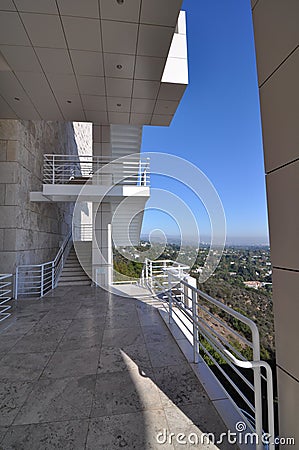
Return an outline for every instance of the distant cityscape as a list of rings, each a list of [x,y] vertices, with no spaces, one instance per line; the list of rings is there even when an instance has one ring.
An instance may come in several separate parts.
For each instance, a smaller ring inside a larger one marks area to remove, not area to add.
[[[186,246],[182,249],[177,243],[163,245],[157,243],[151,245],[149,241],[145,240],[140,242],[140,246],[133,248],[126,247],[121,249],[114,249],[114,267],[122,274],[132,277],[139,278],[142,268],[142,253],[146,251],[147,257],[151,259],[162,259],[177,260],[182,263],[191,266],[190,275],[197,279],[198,288],[215,298],[219,299],[240,312],[256,321],[260,331],[263,357],[268,360],[274,360],[275,356],[273,307],[272,302],[272,269],[270,255],[270,249],[268,245],[226,246],[218,267],[209,279],[203,283],[199,283],[198,279],[204,265],[210,247],[203,243],[199,246]]]

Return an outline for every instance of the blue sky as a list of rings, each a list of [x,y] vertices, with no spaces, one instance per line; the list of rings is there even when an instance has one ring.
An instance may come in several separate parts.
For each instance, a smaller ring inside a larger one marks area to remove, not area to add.
[[[227,243],[268,243],[268,236],[264,168],[258,94],[250,0],[208,0],[185,0],[183,6],[187,14],[188,51],[189,59],[189,85],[170,127],[144,127],[142,151],[165,152],[185,158],[201,169],[213,183],[223,203],[227,222]],[[208,221],[201,209],[183,187],[177,185],[174,192],[187,202],[197,216],[202,235],[209,234]],[[173,234],[174,230],[165,214],[150,212],[145,214],[144,230],[145,234],[152,228],[164,226],[169,235]],[[153,176],[152,187],[171,189],[171,183]]]

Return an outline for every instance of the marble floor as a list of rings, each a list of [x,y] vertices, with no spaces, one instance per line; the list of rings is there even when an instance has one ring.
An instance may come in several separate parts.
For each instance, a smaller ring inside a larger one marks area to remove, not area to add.
[[[14,307],[12,317],[1,324],[0,333],[0,450],[49,450],[56,449],[73,450],[152,449],[171,449],[192,448],[213,449],[234,447],[207,443],[196,445],[178,443],[177,435],[195,433],[200,441],[202,433],[214,433],[218,435],[227,430],[164,323],[152,302],[109,294],[98,288],[78,286],[73,288],[59,287],[42,299],[30,300],[20,300]]]

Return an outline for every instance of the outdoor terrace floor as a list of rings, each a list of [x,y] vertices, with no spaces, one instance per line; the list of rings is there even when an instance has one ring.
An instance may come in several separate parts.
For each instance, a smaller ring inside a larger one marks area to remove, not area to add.
[[[219,435],[226,430],[225,426],[165,324],[151,299],[138,300],[109,294],[100,289],[79,286],[72,288],[57,288],[43,299],[29,300],[19,300],[13,311],[12,317],[0,325],[0,448],[4,450],[43,450],[62,449],[66,450],[131,449],[178,449],[185,448],[226,449],[234,446],[223,445],[218,447],[211,444],[199,445],[159,444],[156,439],[158,433],[164,430],[177,434],[181,432],[187,435],[192,432],[197,434],[213,432]]]

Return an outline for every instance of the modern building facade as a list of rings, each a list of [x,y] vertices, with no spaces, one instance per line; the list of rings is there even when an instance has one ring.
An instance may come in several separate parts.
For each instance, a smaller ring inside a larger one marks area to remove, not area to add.
[[[127,196],[132,198],[127,211],[113,228],[119,245],[128,243],[127,237],[121,238],[121,231],[143,207],[149,196],[148,168],[136,156],[127,160],[125,156],[140,152],[143,125],[169,126],[188,83],[186,28],[185,13],[180,11],[182,1],[165,1],[162,6],[158,1],[129,1],[91,0],[84,2],[63,0],[58,2],[1,2],[1,25],[0,118],[5,119],[1,124],[1,202],[3,209],[1,228],[1,271],[14,273],[19,264],[38,264],[52,259],[63,239],[71,228],[74,203],[88,177],[108,163],[120,157],[125,158],[118,164],[110,164],[114,179],[111,173],[101,179],[92,176],[96,187],[86,186],[84,198],[76,208],[76,220],[80,222],[85,210],[86,221],[96,223],[96,237],[102,251],[92,250],[93,273],[106,264],[109,258],[107,239],[108,227],[119,202]],[[139,241],[143,214],[139,214],[133,221],[131,239],[133,243]],[[112,184],[126,185],[121,189],[111,192],[99,203],[103,187]],[[92,123],[92,146],[88,145],[90,128],[82,122]]]
[[[114,211],[121,200],[130,196],[131,207],[127,216],[123,218],[125,225],[146,202],[150,193],[147,183],[143,183],[139,157],[133,171],[132,165],[137,160],[129,156],[140,152],[143,125],[166,126],[170,124],[188,83],[188,73],[185,13],[180,11],[182,0],[56,0],[1,0],[0,5],[0,216],[0,264],[2,273],[15,273],[17,266],[39,264],[53,259],[62,242],[71,230],[75,203],[86,180],[118,158],[124,158],[117,164],[118,188],[99,205],[98,198],[103,193],[101,186],[113,185],[109,178],[116,172],[100,172],[100,182],[89,184],[81,206],[77,211],[78,225],[96,223],[96,237],[101,250],[90,248],[92,268],[108,279],[111,266],[109,240],[109,229]],[[298,32],[299,12],[297,0],[251,0],[257,55],[266,169],[270,231],[273,268],[273,282],[279,391],[280,435],[295,437],[299,441],[297,410],[299,399],[299,368],[296,356],[298,332],[297,322],[298,308],[298,214],[296,208],[298,185]],[[132,242],[138,242],[142,218],[140,214],[134,223]],[[127,237],[123,235],[118,242],[125,245]],[[119,181],[130,178],[133,186]],[[130,177],[123,176],[128,164]],[[121,237],[121,227],[114,232]]]
[[[287,1],[251,0],[252,7],[258,74],[264,150],[271,252],[271,257],[273,268],[273,299],[275,323],[275,339],[276,345],[279,401],[280,434],[286,436],[294,436],[298,446],[299,438],[299,424],[297,411],[299,402],[299,365],[297,356],[298,352],[298,313],[299,309],[298,298],[299,266],[298,251],[299,241],[298,237],[299,223],[297,200],[299,188],[299,130],[298,126],[299,106],[298,76],[299,72],[299,5],[297,1]]]

